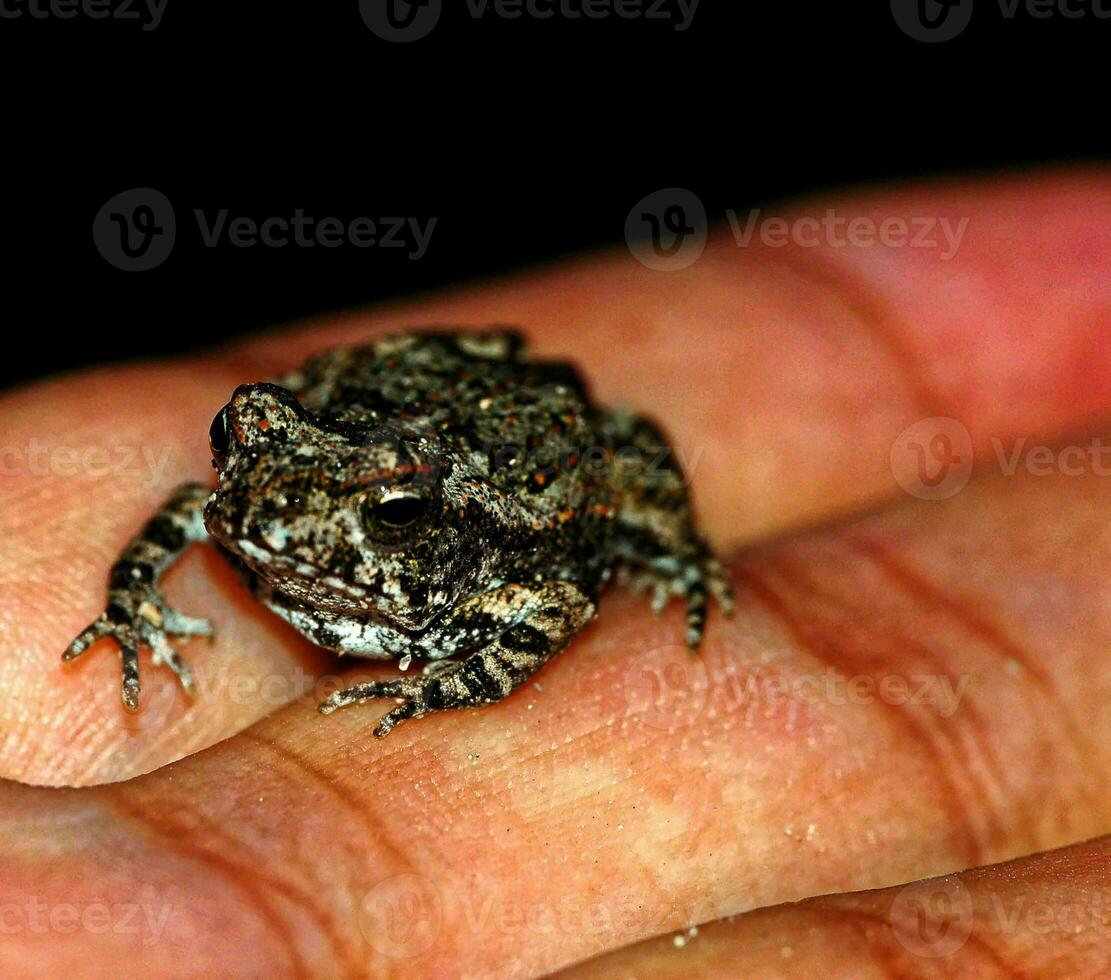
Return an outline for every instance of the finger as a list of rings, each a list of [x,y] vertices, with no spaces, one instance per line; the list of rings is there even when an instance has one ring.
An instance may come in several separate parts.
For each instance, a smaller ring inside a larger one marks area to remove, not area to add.
[[[831,964],[839,964],[844,975],[968,977],[1010,976],[1105,977],[1111,967],[1111,838],[1103,839],[1009,863],[877,891],[822,897],[796,905],[775,907],[641,944],[560,973],[565,980],[599,977],[615,980],[638,977],[668,978],[753,976],[806,977],[829,975]]]
[[[542,354],[574,356],[605,403],[626,402],[658,415],[674,438],[708,533],[724,548],[834,516],[901,492],[891,470],[891,449],[910,423],[927,415],[953,415],[991,462],[996,446],[1057,435],[1108,409],[1111,359],[1103,354],[1105,316],[1111,294],[1111,181],[1092,173],[1007,183],[927,188],[831,202],[838,214],[910,219],[933,216],[968,226],[957,252],[945,260],[938,248],[737,246],[723,235],[693,267],[670,275],[647,269],[627,254],[584,260],[495,286],[307,326],[237,345],[213,356],[157,366],[109,369],[25,389],[0,400],[7,441],[0,501],[0,641],[11,656],[3,663],[9,737],[0,749],[0,774],[39,783],[78,783],[123,778],[209,745],[302,693],[326,663],[303,641],[256,607],[214,556],[189,555],[171,579],[171,599],[185,612],[210,618],[221,628],[216,645],[181,645],[197,676],[198,697],[181,697],[166,671],[143,670],[146,708],[129,718],[116,704],[113,654],[96,654],[62,674],[57,653],[102,605],[105,573],[121,548],[175,484],[210,472],[203,433],[235,384],[273,375],[318,347],[416,323],[521,321]],[[908,452],[933,445],[928,433],[906,439]]]
[[[663,421],[693,479],[698,510],[712,539],[725,550],[904,494],[891,471],[891,447],[910,424],[932,417],[954,417],[968,432],[973,450],[995,463],[995,441],[1049,440],[1110,416],[1111,364],[1107,328],[1111,291],[1111,172],[1094,170],[999,180],[963,181],[863,192],[769,209],[758,216],[758,227],[799,229],[798,241],[754,232],[745,245],[723,219],[701,259],[679,273],[648,269],[624,251],[589,257],[490,287],[478,286],[421,302],[357,313],[235,347],[247,364],[273,370],[325,344],[349,343],[374,332],[425,322],[481,326],[494,322],[521,323],[539,353],[578,361],[604,404],[629,404]],[[891,220],[908,229],[906,245],[883,245],[878,229]],[[806,221],[833,222],[829,233],[807,234]],[[872,237],[848,235],[850,220],[877,231]]]
[[[269,932],[253,953],[272,971],[534,975],[655,935],[743,911],[830,892],[880,887],[1036,852],[1107,832],[1111,778],[1111,622],[1106,615],[1111,541],[1103,531],[1111,490],[1105,478],[1013,476],[976,481],[945,504],[917,501],[853,524],[764,547],[731,567],[739,605],[733,621],[712,617],[703,655],[693,659],[684,646],[678,608],[653,621],[631,596],[608,597],[596,624],[527,687],[499,705],[406,721],[381,742],[371,733],[385,706],[363,705],[323,719],[309,703],[297,703],[235,738],[149,776],[86,793],[35,797],[36,822],[15,816],[4,828],[16,871],[0,863],[0,882],[34,866],[36,888],[63,874],[68,895],[99,886],[113,855],[173,904],[180,934],[192,938],[218,921],[213,956],[241,929]],[[67,827],[64,852],[53,851],[50,809]],[[110,935],[95,940],[96,954],[109,962],[122,949]],[[123,896],[139,886],[116,877]]]

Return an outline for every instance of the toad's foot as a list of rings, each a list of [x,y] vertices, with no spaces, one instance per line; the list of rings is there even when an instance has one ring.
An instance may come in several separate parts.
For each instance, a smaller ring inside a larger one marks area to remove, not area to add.
[[[500,701],[531,676],[594,616],[594,601],[571,582],[555,581],[532,586],[508,585],[476,597],[452,615],[450,628],[466,631],[470,622],[488,624],[493,620],[511,615],[513,619],[488,644],[461,661],[443,661],[431,672],[419,677],[392,679],[362,684],[334,693],[317,707],[325,715],[347,706],[379,698],[401,699],[401,703],[382,717],[374,731],[375,737],[384,738],[399,722],[440,710],[479,706]]]
[[[695,650],[700,646],[705,629],[708,598],[712,594],[727,617],[733,612],[733,594],[728,575],[716,558],[706,548],[701,548],[683,560],[672,556],[664,556],[647,565],[621,565],[618,570],[618,582],[638,593],[649,593],[653,612],[659,614],[671,598],[682,598],[686,607],[686,644]]]
[[[101,638],[112,637],[119,647],[122,667],[122,701],[131,711],[138,710],[140,693],[138,654],[139,648],[146,647],[152,651],[154,663],[170,666],[186,693],[192,693],[194,686],[191,669],[169,643],[170,636],[213,636],[212,626],[208,621],[180,614],[166,605],[157,584],[158,577],[191,541],[203,539],[205,535],[201,514],[210,489],[198,484],[188,484],[181,487],[131,543],[111,570],[108,604],[104,612],[75,638],[63,654],[63,661],[75,660]]]
[[[132,590],[122,595],[114,591],[107,609],[74,639],[63,655],[63,661],[71,661],[80,656],[96,641],[105,637],[113,637],[119,648],[122,667],[122,699],[125,706],[133,711],[138,709],[140,692],[138,652],[141,647],[150,648],[155,665],[170,666],[186,693],[193,694],[194,684],[191,669],[169,642],[169,636],[213,636],[213,629],[208,621],[182,615],[164,604],[156,587]]]

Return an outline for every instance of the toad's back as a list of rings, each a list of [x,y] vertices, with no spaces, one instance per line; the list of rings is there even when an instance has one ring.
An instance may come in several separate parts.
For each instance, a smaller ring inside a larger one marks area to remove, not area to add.
[[[312,413],[355,426],[410,425],[439,438],[449,455],[466,456],[475,469],[500,488],[524,497],[533,508],[551,517],[590,502],[610,507],[613,494],[608,478],[610,453],[604,443],[605,417],[590,404],[583,381],[570,363],[533,361],[525,356],[522,336],[509,330],[477,334],[422,332],[387,337],[368,345],[324,352],[281,381]]]
[[[375,424],[407,418],[434,420],[447,430],[488,413],[494,402],[534,405],[559,388],[572,397],[582,413],[588,402],[583,381],[571,365],[560,362],[534,362],[524,357],[524,339],[512,330],[473,334],[426,331],[385,337],[365,346],[333,349],[316,356],[281,380],[310,411],[350,422]]]

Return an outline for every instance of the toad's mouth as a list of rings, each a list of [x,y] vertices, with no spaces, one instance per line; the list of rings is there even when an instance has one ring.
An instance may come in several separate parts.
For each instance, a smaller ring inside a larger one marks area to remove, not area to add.
[[[240,560],[247,568],[272,585],[276,591],[304,600],[311,599],[314,606],[325,605],[350,611],[374,612],[379,606],[378,571],[370,568],[365,582],[352,582],[335,571],[299,554],[291,547],[295,538],[291,530],[271,522],[260,527],[247,527],[240,514],[229,514],[218,506],[220,501],[218,492],[205,510],[205,527],[211,537]]]
[[[346,582],[331,572],[289,556],[270,552],[248,539],[239,539],[231,546],[225,545],[250,571],[255,573],[269,592],[283,597],[280,607],[289,608],[289,602],[308,610],[325,611],[354,619],[362,623],[374,623],[410,634],[420,634],[445,613],[445,607],[439,604],[412,608],[401,594],[388,594],[379,589],[377,579],[369,585]]]
[[[223,543],[232,551],[254,572],[269,583],[276,591],[318,608],[325,607],[347,611],[357,611],[370,615],[380,611],[384,598],[376,587],[376,583],[360,584],[347,581],[330,571],[296,557],[268,549],[246,537]]]

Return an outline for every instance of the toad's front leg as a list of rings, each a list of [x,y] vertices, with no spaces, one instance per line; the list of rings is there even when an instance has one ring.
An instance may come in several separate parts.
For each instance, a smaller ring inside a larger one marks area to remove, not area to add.
[[[464,636],[470,633],[490,640],[461,662],[446,664],[426,676],[371,682],[336,692],[318,706],[326,714],[355,703],[378,698],[404,699],[402,703],[382,717],[373,734],[381,739],[401,721],[441,710],[485,705],[502,700],[560,650],[594,616],[595,604],[592,598],[572,582],[548,581],[535,585],[506,585],[474,597],[454,611],[442,626],[446,635]]]
[[[208,538],[202,519],[205,505],[212,489],[199,483],[188,483],[181,486],[131,542],[111,569],[108,601],[105,611],[74,639],[63,655],[65,661],[76,659],[101,637],[111,636],[119,646],[122,668],[122,701],[129,710],[137,710],[139,703],[138,649],[143,646],[151,648],[155,662],[169,665],[186,691],[192,691],[192,672],[168,642],[167,636],[212,635],[212,628],[207,621],[183,615],[166,606],[158,585],[160,577],[190,543]]]

